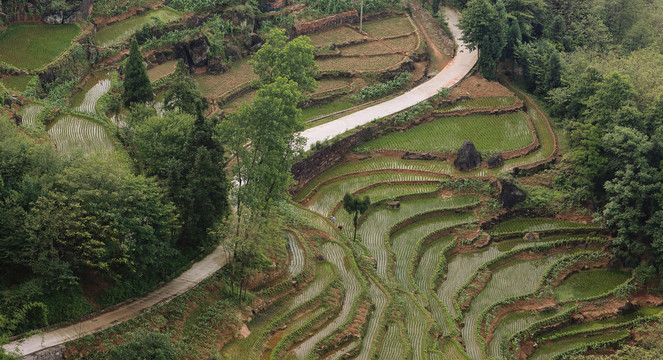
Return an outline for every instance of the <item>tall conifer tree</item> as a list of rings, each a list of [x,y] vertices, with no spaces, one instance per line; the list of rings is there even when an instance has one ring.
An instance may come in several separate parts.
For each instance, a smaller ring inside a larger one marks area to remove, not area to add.
[[[134,103],[143,103],[154,100],[153,90],[144,65],[142,56],[136,39],[134,38],[131,42],[131,48],[129,57],[124,68],[124,91],[122,99],[126,107]]]

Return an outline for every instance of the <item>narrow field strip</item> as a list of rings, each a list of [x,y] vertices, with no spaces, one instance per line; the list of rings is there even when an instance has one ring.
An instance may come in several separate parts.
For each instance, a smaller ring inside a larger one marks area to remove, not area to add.
[[[78,152],[88,155],[94,153],[108,153],[114,151],[114,146],[105,129],[100,125],[90,120],[69,115],[66,115],[56,120],[55,124],[48,130],[49,135],[55,144],[57,149],[61,153],[70,154]]]
[[[233,63],[230,69],[223,73],[215,75],[207,74],[198,74],[194,75],[194,78],[205,97],[209,98],[216,99],[228,93],[232,90],[244,85],[258,78],[249,63],[248,64],[249,59],[243,59]]]
[[[600,224],[591,223],[587,224],[565,220],[546,218],[514,218],[499,223],[499,224],[492,229],[488,231],[491,236],[501,236],[509,234],[517,234],[527,232],[542,232],[556,230],[585,229],[596,229],[600,228]]]
[[[613,269],[593,269],[591,270],[582,271],[572,275],[553,289],[558,302],[564,302],[574,300],[578,300],[601,295],[610,291],[632,278],[630,273]]]
[[[279,320],[283,315],[289,312],[295,311],[309,300],[315,298],[322,293],[325,288],[333,281],[336,275],[331,264],[326,262],[317,264],[315,277],[304,290],[293,297],[289,299],[281,299],[266,309],[258,313],[247,325],[251,333],[247,338],[236,340],[230,343],[224,348],[223,352],[227,354],[232,358],[238,358],[247,357],[247,354],[259,354],[263,346],[263,342],[270,340],[273,324]],[[302,325],[316,315],[316,311],[312,311],[313,315],[302,316]]]
[[[424,296],[426,301],[424,305],[431,309],[431,315],[445,335],[451,332],[448,325],[447,315],[441,305],[436,298],[436,295],[433,289],[431,289],[432,279],[437,273],[438,269],[438,265],[442,256],[442,252],[446,246],[456,239],[452,236],[446,236],[437,240],[425,250],[420,260],[414,275],[415,283],[419,290]]]
[[[27,128],[37,128],[38,126],[37,121],[37,117],[44,108],[42,105],[34,104],[29,104],[24,106],[19,110],[19,114],[22,118],[22,125]]]
[[[382,342],[381,341],[380,348],[379,359],[388,360],[401,360],[405,358],[405,348],[403,344],[404,340],[402,337],[400,326],[395,322],[390,322]]]
[[[385,293],[372,281],[370,281],[369,294],[371,301],[375,307],[375,309],[368,323],[367,331],[362,340],[360,352],[356,359],[360,360],[369,360],[374,352],[375,340],[380,330],[385,309],[386,309],[388,299]]]
[[[343,26],[328,30],[307,35],[311,40],[312,45],[318,48],[323,48],[330,47],[336,44],[340,44],[345,42],[361,40],[365,37],[357,31],[347,26]]]
[[[370,72],[374,72],[387,69],[396,65],[403,61],[407,57],[400,54],[387,54],[373,57],[368,60],[361,57],[345,57],[322,59],[316,61],[319,68],[319,72],[348,71]]]
[[[100,98],[110,90],[111,86],[111,79],[101,79],[91,88],[86,92],[83,100],[80,105],[75,105],[75,109],[79,111],[91,114],[96,114],[96,105]]]
[[[494,97],[474,98],[465,100],[461,100],[450,104],[446,104],[439,106],[434,110],[437,112],[444,113],[458,111],[484,109],[502,109],[514,105],[516,101],[515,96],[498,96]]]
[[[377,20],[370,21],[363,24],[363,30],[371,36],[377,38],[390,37],[408,34],[415,30],[408,17],[400,16],[397,17],[393,17]]]
[[[399,297],[405,306],[404,310],[405,316],[405,325],[407,332],[407,334],[412,353],[409,357],[416,360],[422,360],[426,358],[425,350],[428,338],[428,332],[431,325],[431,321],[424,310],[418,307],[413,297],[409,294],[403,294]]]
[[[345,296],[342,308],[338,317],[317,333],[296,347],[293,351],[297,358],[304,359],[313,349],[318,342],[333,332],[347,320],[353,305],[362,289],[361,283],[348,265],[345,251],[339,244],[328,242],[322,246],[321,251],[326,260],[337,266],[345,291]]]
[[[360,344],[360,341],[354,341],[344,347],[343,347],[334,353],[332,355],[325,358],[327,360],[336,360],[341,358],[349,352],[353,350],[355,348]]]
[[[414,127],[404,132],[395,132],[367,143],[359,147],[363,151],[390,150],[400,150],[426,152],[433,151],[456,151],[462,144],[464,140],[471,140],[480,152],[500,152],[519,149],[523,148],[532,143],[533,139],[525,114],[518,112],[500,115],[473,115],[461,117],[440,118]]]
[[[290,262],[288,269],[290,274],[293,278],[300,274],[303,270],[306,263],[305,258],[305,252],[300,243],[296,235],[291,232],[286,232],[287,242],[288,249],[291,255]]]

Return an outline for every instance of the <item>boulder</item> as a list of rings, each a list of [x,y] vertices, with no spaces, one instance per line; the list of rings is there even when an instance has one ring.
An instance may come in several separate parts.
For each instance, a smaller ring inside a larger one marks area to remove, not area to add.
[[[476,149],[474,145],[470,140],[465,140],[462,145],[458,151],[456,159],[454,162],[454,166],[458,169],[462,171],[468,171],[472,170],[476,168],[480,165],[482,159],[480,153]]]
[[[489,169],[490,168],[495,168],[503,165],[504,159],[501,154],[498,154],[498,155],[488,158],[486,162]]]
[[[629,301],[626,302],[626,303],[618,308],[621,315],[622,314],[623,315],[631,313],[637,310],[637,306],[632,303]]]
[[[232,44],[226,44],[225,49],[225,57],[233,60],[234,61],[242,59],[242,53],[241,49],[236,46]]]
[[[528,232],[523,238],[524,241],[532,242],[541,240],[540,239],[540,234],[536,232]]]
[[[259,35],[255,33],[251,33],[249,37],[250,42],[250,46],[249,47],[252,52],[255,52],[260,49],[264,43],[264,39]]]
[[[505,208],[511,208],[526,199],[526,193],[515,185],[512,180],[508,179],[501,179],[501,191],[499,196],[499,200]]]
[[[194,66],[205,66],[207,63],[207,56],[209,52],[210,47],[205,38],[201,37],[192,41],[189,46],[191,57],[192,62]]]
[[[424,153],[406,152],[402,157],[402,159],[407,160],[437,160],[440,158],[436,156],[429,153]]]
[[[614,257],[608,262],[607,267],[613,269],[619,269],[624,267],[624,265],[622,261],[618,258]]]
[[[228,66],[219,59],[219,58],[214,57],[209,59],[208,60],[207,69],[207,73],[214,75],[215,74],[220,74],[225,72],[228,70]]]
[[[43,16],[42,21],[47,24],[52,25],[58,25],[63,23],[64,16],[62,12],[46,12]]]

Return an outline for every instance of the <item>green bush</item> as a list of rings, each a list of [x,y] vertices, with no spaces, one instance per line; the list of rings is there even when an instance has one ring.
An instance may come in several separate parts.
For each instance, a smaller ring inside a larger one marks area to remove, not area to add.
[[[111,348],[108,353],[108,358],[116,360],[139,360],[143,359],[166,360],[176,360],[180,358],[178,352],[167,335],[161,333],[155,332],[138,331],[133,333],[128,333],[128,340],[123,344]]]
[[[372,86],[368,86],[364,88],[357,94],[353,96],[353,100],[358,101],[366,101],[382,97],[391,93],[406,86],[409,82],[411,78],[410,73],[406,71],[400,74],[393,79],[386,82],[382,82]]]

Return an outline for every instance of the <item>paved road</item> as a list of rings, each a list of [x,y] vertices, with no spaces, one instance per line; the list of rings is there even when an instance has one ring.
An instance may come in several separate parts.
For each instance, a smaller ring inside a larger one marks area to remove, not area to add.
[[[133,318],[143,311],[163,302],[167,302],[189,290],[219,270],[227,262],[227,254],[220,245],[214,252],[195,264],[188,270],[162,287],[144,296],[110,311],[101,313],[93,318],[61,328],[49,331],[41,335],[36,335],[2,346],[9,351],[15,351],[23,355],[31,354],[38,351],[74,340],[87,335],[95,333]]]
[[[227,261],[226,252],[219,246],[215,251],[177,278],[160,288],[142,297],[110,311],[104,312],[90,319],[5,345],[4,349],[26,355],[95,333],[128,320],[157,304],[167,302],[189,290],[219,270]],[[302,135],[307,138],[307,150],[314,143],[340,134],[378,118],[393,114],[408,108],[437,94],[438,90],[445,87],[452,87],[465,77],[476,63],[478,56],[476,52],[470,52],[460,40],[461,31],[457,28],[459,13],[447,7],[446,11],[449,27],[453,33],[458,46],[455,58],[437,75],[425,83],[398,97],[325,124],[303,131]]]
[[[478,51],[469,51],[464,43],[459,39],[462,35],[461,31],[457,26],[460,15],[455,9],[445,8],[449,27],[453,34],[457,45],[456,55],[446,67],[431,79],[402,95],[390,100],[362,110],[330,122],[305,130],[300,134],[307,139],[305,150],[309,150],[314,143],[328,139],[344,133],[349,130],[377,119],[397,113],[408,108],[433,96],[442,88],[448,88],[454,86],[464,78],[474,66],[478,59]]]

